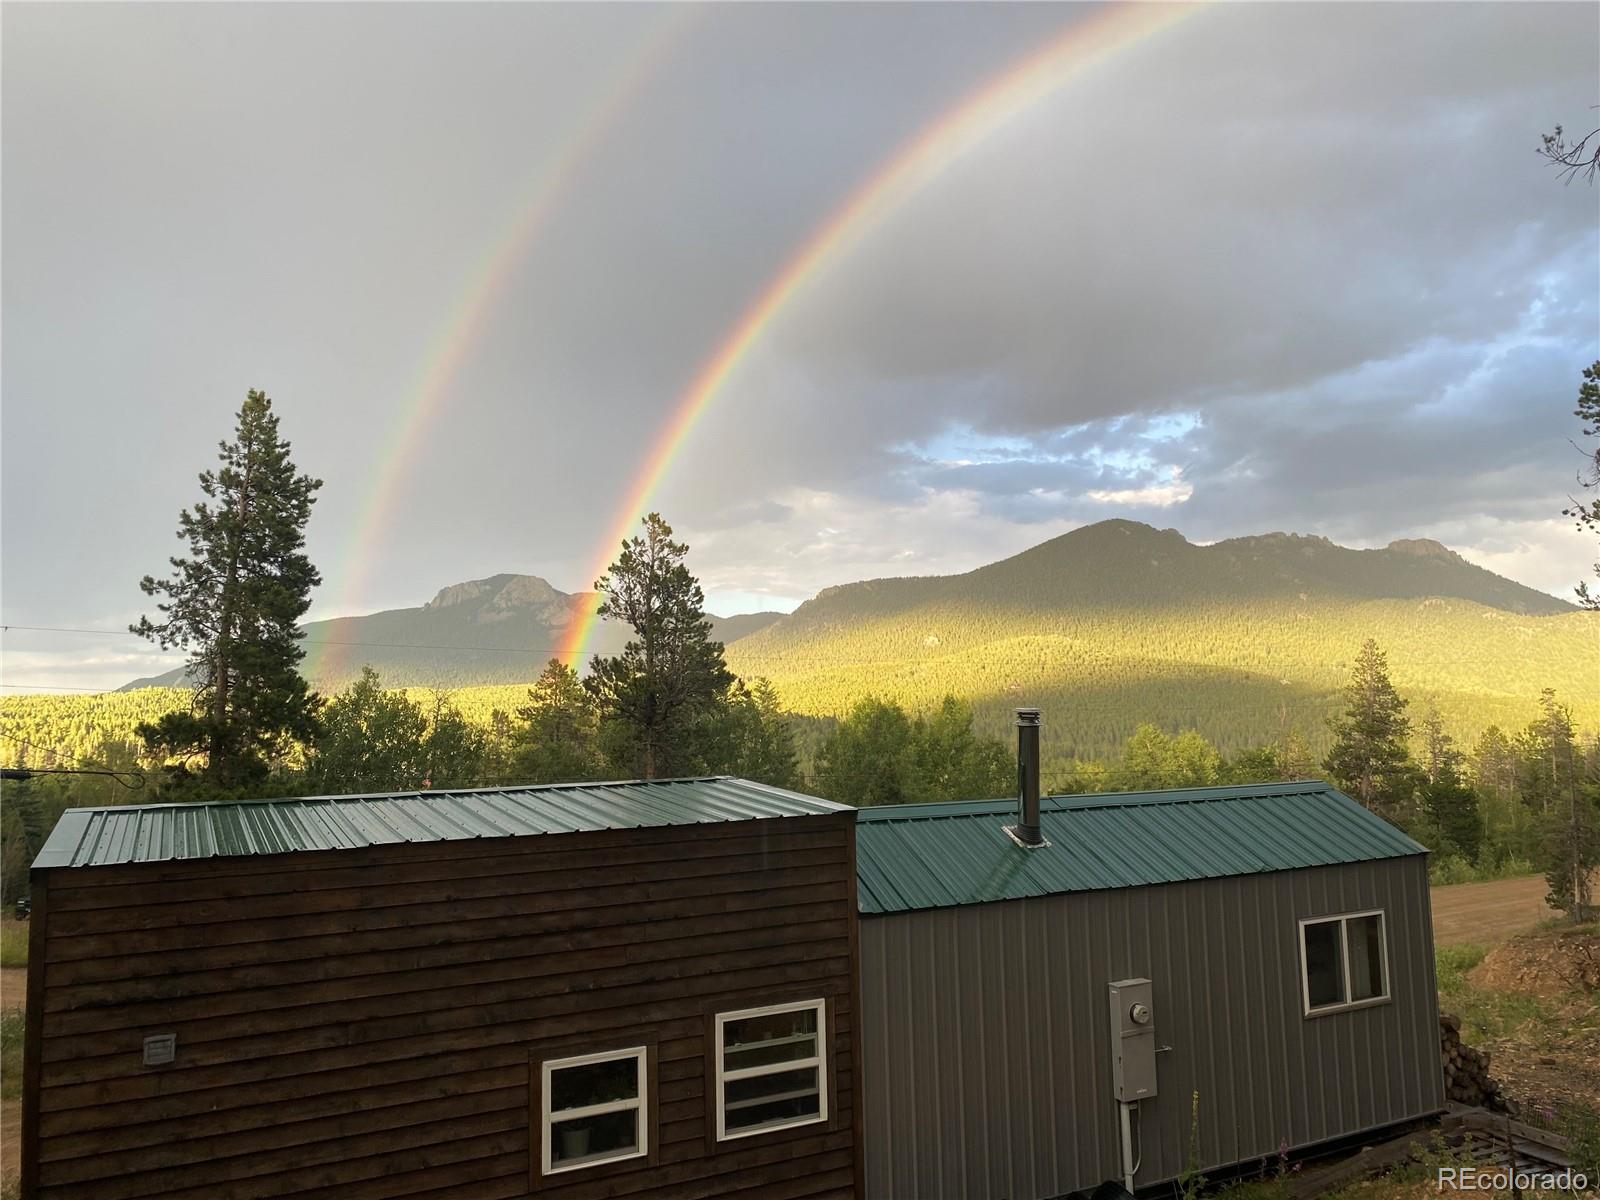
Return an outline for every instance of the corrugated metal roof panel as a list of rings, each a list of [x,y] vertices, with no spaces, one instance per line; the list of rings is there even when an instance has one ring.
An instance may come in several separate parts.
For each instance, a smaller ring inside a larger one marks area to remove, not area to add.
[[[847,806],[745,780],[723,778],[641,781],[182,805],[159,805],[67,810],[36,859],[34,867],[74,867],[355,848],[386,844],[465,840],[792,817],[846,811]]]
[[[1422,854],[1426,849],[1328,784],[1309,782],[1048,798],[1041,803],[1041,825],[1049,846],[1024,850],[1004,832],[1015,820],[1015,800],[870,808],[858,812],[857,861],[860,912],[870,915],[1067,893],[1250,874]]]

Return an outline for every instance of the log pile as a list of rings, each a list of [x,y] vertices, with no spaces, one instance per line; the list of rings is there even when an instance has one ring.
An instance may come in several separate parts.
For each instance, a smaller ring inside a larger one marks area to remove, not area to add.
[[[1461,1020],[1454,1015],[1442,1014],[1440,1018],[1441,1053],[1446,1095],[1451,1101],[1496,1112],[1515,1114],[1515,1107],[1505,1094],[1500,1084],[1489,1073],[1490,1055],[1463,1042],[1460,1034]]]

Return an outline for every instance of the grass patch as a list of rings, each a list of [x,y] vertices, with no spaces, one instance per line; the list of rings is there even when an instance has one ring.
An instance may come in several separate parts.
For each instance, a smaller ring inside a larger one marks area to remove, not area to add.
[[[1467,978],[1468,973],[1482,961],[1490,949],[1479,944],[1436,948],[1436,971],[1441,1012],[1451,1013],[1461,1018],[1463,1039],[1475,1045],[1489,1039],[1505,1037],[1514,1033],[1535,1034],[1542,1030],[1559,1031],[1564,1022],[1540,997],[1514,992],[1492,992],[1474,987]]]
[[[0,1011],[0,1099],[12,1100],[20,1097],[22,1092],[23,1045],[25,1020],[23,1010],[19,1008],[7,1008]]]
[[[1430,885],[1435,886],[1445,886],[1464,883],[1491,882],[1532,875],[1536,873],[1532,863],[1524,859],[1512,857],[1498,864],[1484,865],[1474,864],[1457,855],[1445,855],[1430,861]]]
[[[29,927],[27,923],[13,920],[0,920],[0,968],[26,967],[28,963]]]
[[[1286,1200],[1288,1193],[1287,1184],[1282,1179],[1269,1178],[1236,1183],[1221,1190],[1218,1194],[1228,1200]]]

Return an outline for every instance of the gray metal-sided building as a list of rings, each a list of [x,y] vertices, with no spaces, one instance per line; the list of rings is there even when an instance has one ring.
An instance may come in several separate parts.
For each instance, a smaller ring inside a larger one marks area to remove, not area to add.
[[[1325,783],[1304,783],[1093,795],[1017,800],[862,809],[857,829],[867,1195],[874,1200],[932,1197],[1033,1200],[1132,1176],[1138,1187],[1176,1178],[1190,1163],[1210,1171],[1421,1118],[1443,1108],[1426,850]]]

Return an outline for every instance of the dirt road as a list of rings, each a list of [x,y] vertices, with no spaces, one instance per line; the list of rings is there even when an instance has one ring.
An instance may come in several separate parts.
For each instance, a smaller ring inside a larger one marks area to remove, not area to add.
[[[1474,943],[1485,944],[1496,942],[1532,928],[1556,913],[1543,902],[1548,889],[1543,876],[1531,876],[1484,883],[1457,884],[1431,889],[1433,923],[1436,945],[1445,946]]]

